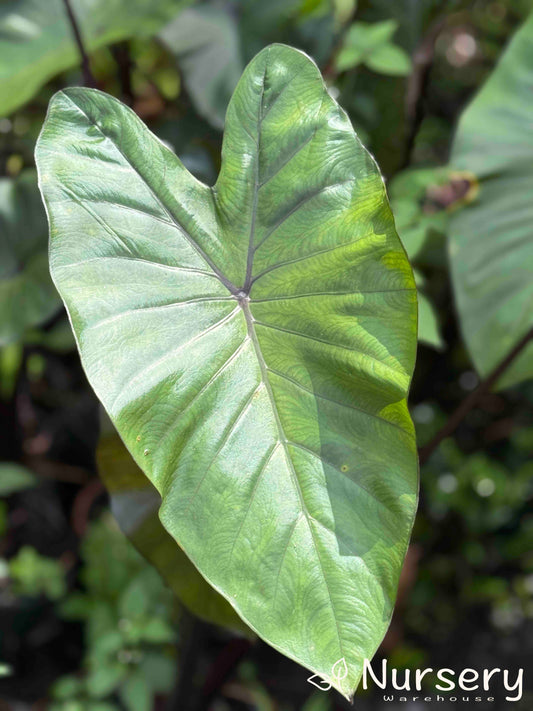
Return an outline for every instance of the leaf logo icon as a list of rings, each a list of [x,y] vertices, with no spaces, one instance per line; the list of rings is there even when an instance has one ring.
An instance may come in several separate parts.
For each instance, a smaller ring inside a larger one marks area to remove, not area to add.
[[[332,678],[340,685],[342,680],[346,678],[348,674],[348,670],[345,659],[344,657],[340,659],[333,665],[331,673]],[[316,674],[308,678],[307,681],[322,691],[328,691],[332,688],[332,684],[327,682],[321,677]]]
[[[332,687],[331,683],[327,682],[318,675],[316,674],[308,678],[307,681],[322,691],[329,691]]]
[[[332,668],[332,675],[335,680],[339,683],[347,677],[348,673],[348,670],[344,656],[334,664]]]

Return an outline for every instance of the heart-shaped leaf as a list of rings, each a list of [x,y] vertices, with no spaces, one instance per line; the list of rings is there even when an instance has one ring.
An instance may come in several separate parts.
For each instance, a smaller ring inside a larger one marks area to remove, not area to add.
[[[533,326],[533,281],[531,277],[533,262],[533,145],[531,100],[533,89],[533,13],[513,39],[494,72],[461,117],[451,156],[452,168],[472,172],[480,182],[470,204],[452,214],[449,233],[449,250],[455,296],[463,335],[479,374],[485,377],[498,365]],[[533,377],[533,342],[520,353],[499,382],[500,387],[509,386]]]
[[[210,583],[229,600],[243,619],[271,645],[320,675],[350,698],[359,681],[365,657],[372,657],[388,626],[416,507],[418,458],[406,401],[416,350],[416,292],[411,269],[395,231],[382,180],[375,163],[357,139],[345,113],[328,94],[315,64],[299,51],[276,44],[262,51],[245,70],[228,107],[220,177],[212,189],[198,182],[125,105],[99,92],[72,88],[54,97],[37,149],[41,187],[50,217],[52,274],[69,311],[87,376],[134,457],[161,494],[160,520]],[[332,666],[344,656],[349,675],[341,682],[332,677]]]

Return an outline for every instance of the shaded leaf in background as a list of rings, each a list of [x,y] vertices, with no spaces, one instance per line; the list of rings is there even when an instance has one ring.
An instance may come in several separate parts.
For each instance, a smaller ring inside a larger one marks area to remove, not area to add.
[[[0,178],[0,345],[4,345],[20,338],[28,328],[37,325],[53,315],[60,308],[60,300],[49,274],[47,247],[48,242],[46,218],[37,184],[35,171],[28,170],[16,178]]]
[[[41,186],[51,220],[51,271],[69,310],[86,373],[129,449],[162,496],[160,520],[206,578],[222,593],[255,631],[277,649],[330,681],[349,698],[359,683],[364,658],[372,658],[388,626],[416,507],[418,466],[414,433],[406,402],[416,351],[416,291],[410,266],[396,234],[381,175],[355,135],[348,117],[329,95],[315,64],[302,53],[279,44],[263,50],[245,70],[228,108],[220,175],[213,189],[199,183],[126,106],[95,90],[70,89],[55,96],[37,150]],[[342,682],[330,677],[333,665],[345,656],[349,676]]]
[[[170,118],[157,122],[154,128],[154,133],[170,147],[180,158],[185,167],[200,181],[210,183],[215,181],[217,173],[213,154],[213,145],[218,148],[220,136],[219,132],[201,119],[197,114],[192,113],[178,118]]]
[[[223,128],[227,104],[243,70],[243,62],[241,57],[240,42],[236,21],[230,13],[217,7],[201,5],[187,9],[162,29],[158,35],[162,42],[177,59],[189,94],[199,114],[217,128]]]
[[[461,117],[454,142],[450,164],[455,169],[472,171],[480,181],[477,199],[452,215],[449,233],[449,250],[456,303],[463,336],[479,374],[483,377],[495,368],[533,326],[533,282],[531,275],[533,264],[533,129],[531,98],[533,94],[533,14],[514,37],[494,72]],[[499,382],[502,387],[513,385],[533,376],[533,342],[517,358]]]
[[[74,41],[72,29],[68,21],[63,0],[7,0],[0,4],[0,116],[6,116],[28,101],[46,81],[59,73],[80,63],[79,51]],[[82,31],[85,45],[89,51],[114,43],[132,36],[151,36],[165,23],[172,19],[181,8],[187,4],[187,0],[71,0],[72,7]]]
[[[163,527],[158,516],[161,499],[156,490],[137,465],[116,433],[109,426],[99,441],[97,456],[99,473],[111,496],[112,511],[123,532],[147,560],[155,566],[163,578],[184,605],[202,619],[249,634],[249,630],[226,600],[209,585],[174,540]]]

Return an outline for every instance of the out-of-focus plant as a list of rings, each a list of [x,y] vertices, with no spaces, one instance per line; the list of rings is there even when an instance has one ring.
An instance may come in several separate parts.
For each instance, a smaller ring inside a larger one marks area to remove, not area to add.
[[[100,519],[92,523],[82,543],[82,568],[79,576],[85,592],[71,593],[61,605],[61,612],[67,619],[83,620],[87,645],[83,669],[78,676],[61,679],[51,691],[55,709],[68,711],[73,702],[90,711],[99,710],[101,704],[114,704],[119,699],[129,711],[148,711],[153,708],[154,695],[170,691],[175,673],[174,646],[176,637],[173,598],[156,571],[142,558],[119,530],[109,514],[104,514]]]
[[[66,591],[65,570],[60,561],[41,555],[33,548],[29,546],[23,546],[16,555],[8,561],[9,583],[11,591],[14,595],[34,597],[42,595],[52,600],[58,600],[64,596]]]
[[[59,309],[60,303],[59,298],[51,280],[47,263],[47,237],[46,216],[38,193],[35,171],[25,171],[15,179],[7,178],[0,178],[0,347],[22,337],[26,330],[41,323]]]
[[[335,64],[337,71],[345,71],[363,64],[374,72],[391,75],[403,76],[408,74],[411,70],[411,61],[409,55],[399,46],[391,41],[399,25],[394,20],[389,20],[377,23],[369,23],[357,22],[351,25],[344,38],[340,49],[336,56]]]

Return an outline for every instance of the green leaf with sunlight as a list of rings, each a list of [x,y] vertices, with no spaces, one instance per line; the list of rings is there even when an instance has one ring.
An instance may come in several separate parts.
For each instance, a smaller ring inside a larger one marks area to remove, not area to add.
[[[163,527],[157,515],[161,501],[160,496],[135,462],[114,430],[103,434],[98,445],[97,456],[99,473],[111,496],[112,511],[122,530],[146,559],[155,566],[168,585],[188,609],[205,620],[249,634],[249,630],[226,600],[209,585],[174,540]]]
[[[69,312],[87,376],[132,454],[161,495],[160,521],[204,576],[262,638],[351,697],[360,680],[364,659],[373,656],[388,627],[416,507],[418,470],[415,437],[406,402],[416,351],[417,300],[413,274],[397,235],[378,166],[357,139],[347,116],[328,93],[316,65],[302,52],[274,44],[257,55],[244,72],[228,107],[219,179],[213,188],[200,184],[132,112],[115,99],[94,90],[68,89],[54,97],[37,149],[40,183],[51,221],[51,271]],[[344,657],[348,675],[340,680],[331,669]]]
[[[478,195],[463,209],[454,213],[450,222],[449,249],[455,295],[463,336],[478,371],[483,378],[496,367],[533,326],[533,281],[531,277],[533,254],[533,143],[531,95],[533,91],[533,14],[512,40],[496,69],[460,119],[450,161],[452,168],[473,172],[479,181]],[[533,377],[533,341],[520,354],[499,382],[503,388]]]
[[[59,73],[80,64],[79,53],[65,9],[64,0],[8,0],[0,4],[0,116],[6,116],[28,101],[46,81]],[[86,48],[91,51],[133,36],[151,36],[165,23],[172,19],[182,6],[187,4],[186,0],[164,0],[157,2],[150,0],[71,0],[72,8],[80,26]]]
[[[28,170],[16,178],[0,178],[0,346],[21,338],[27,329],[37,325],[53,315],[60,308],[60,300],[50,277],[48,266],[46,218],[36,181],[35,171]]]

